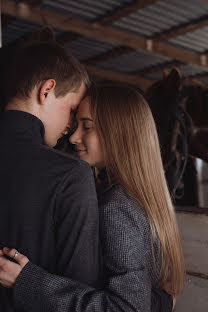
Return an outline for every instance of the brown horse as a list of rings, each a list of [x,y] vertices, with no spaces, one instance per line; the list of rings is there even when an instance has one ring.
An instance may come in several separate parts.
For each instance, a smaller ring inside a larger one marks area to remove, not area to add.
[[[190,143],[190,155],[201,159],[208,162],[208,86],[201,82],[195,79],[185,79],[182,84],[182,88],[181,92],[183,92],[187,95],[184,99],[184,107],[186,111],[189,115],[191,117],[194,128],[192,139]]]
[[[163,160],[166,176],[170,191],[174,194],[179,186],[186,166],[188,157],[198,157],[205,161],[208,161],[208,87],[199,81],[188,79],[182,80],[181,74],[179,70],[174,67],[169,74],[165,72],[163,79],[153,84],[147,91],[145,95],[149,103],[157,126]]]

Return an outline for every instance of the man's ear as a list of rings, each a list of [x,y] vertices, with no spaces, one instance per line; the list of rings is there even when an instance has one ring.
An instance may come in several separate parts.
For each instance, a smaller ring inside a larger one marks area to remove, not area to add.
[[[44,104],[49,98],[52,93],[54,93],[55,85],[56,85],[56,81],[53,79],[49,79],[45,81],[41,86],[39,90],[39,98],[40,104]]]

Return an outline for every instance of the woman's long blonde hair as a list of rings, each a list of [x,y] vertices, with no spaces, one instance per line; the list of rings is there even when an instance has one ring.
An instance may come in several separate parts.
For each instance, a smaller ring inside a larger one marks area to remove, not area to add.
[[[162,261],[160,274],[161,280],[161,287],[174,296],[179,294],[183,287],[184,281],[184,261],[176,219],[175,213],[165,179],[158,138],[156,127],[149,106],[141,94],[132,88],[126,86],[104,85],[90,87],[88,94],[91,98],[91,110],[96,130],[104,152],[108,176],[112,178],[122,186],[126,192],[134,198],[144,210],[148,218],[150,225],[152,243],[157,236],[160,242],[160,246]]]

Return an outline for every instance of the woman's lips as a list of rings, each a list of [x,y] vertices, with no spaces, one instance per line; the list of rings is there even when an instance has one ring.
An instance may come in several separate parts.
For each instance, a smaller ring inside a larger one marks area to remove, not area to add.
[[[86,153],[86,150],[82,149],[76,149],[76,153],[79,157],[80,156],[85,153]]]

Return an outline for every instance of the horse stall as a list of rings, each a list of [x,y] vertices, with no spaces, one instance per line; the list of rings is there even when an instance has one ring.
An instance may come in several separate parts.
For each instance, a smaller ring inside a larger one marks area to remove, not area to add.
[[[74,56],[86,66],[92,81],[108,81],[125,83],[141,90],[146,97],[152,110],[159,136],[164,167],[168,185],[173,197],[181,236],[187,271],[185,286],[183,291],[177,300],[175,312],[208,312],[208,306],[208,0],[104,0],[100,1],[92,0],[1,0],[2,46],[15,44],[36,38],[38,33],[39,40],[47,40],[47,33],[40,32],[41,27],[46,26],[51,28],[54,34],[54,39],[71,51]]]

